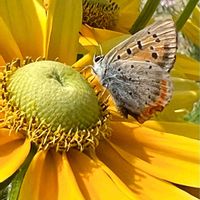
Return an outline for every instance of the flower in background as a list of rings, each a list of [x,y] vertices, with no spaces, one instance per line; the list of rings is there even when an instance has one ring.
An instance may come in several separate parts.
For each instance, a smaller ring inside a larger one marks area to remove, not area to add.
[[[160,6],[170,7],[175,5],[176,4],[175,0],[161,0],[160,4],[162,5]]]
[[[82,19],[82,23],[93,27],[98,28],[113,30],[124,32],[128,32],[128,31],[133,23],[135,21],[139,14],[140,1],[138,0],[131,0],[133,1],[125,0],[83,0],[82,3],[83,8]],[[40,1],[40,2],[45,8],[48,13],[49,2],[51,1],[47,0]]]
[[[106,29],[118,31],[123,32],[128,32],[128,31],[133,23],[136,19],[139,14],[139,10],[140,2],[139,0],[131,0],[133,1],[125,0],[84,0],[83,3],[83,23],[96,28],[106,28]]]

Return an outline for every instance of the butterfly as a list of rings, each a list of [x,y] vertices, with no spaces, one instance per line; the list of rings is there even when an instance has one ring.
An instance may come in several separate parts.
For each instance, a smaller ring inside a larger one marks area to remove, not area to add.
[[[127,118],[129,114],[134,117],[139,123],[143,123],[154,115],[158,111],[162,111],[164,107],[168,104],[172,96],[172,92],[173,88],[169,73],[172,68],[175,61],[177,46],[177,35],[175,26],[172,19],[164,19],[156,22],[133,35],[113,48],[105,55],[95,56],[93,60],[93,71],[98,77],[103,86],[108,89],[122,115]]]

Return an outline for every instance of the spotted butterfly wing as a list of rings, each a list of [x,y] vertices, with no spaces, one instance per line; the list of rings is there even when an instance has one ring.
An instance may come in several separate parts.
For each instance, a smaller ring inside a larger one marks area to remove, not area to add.
[[[110,92],[122,114],[126,117],[130,114],[138,121],[142,123],[148,119],[157,111],[161,111],[167,104],[170,101],[172,93],[172,84],[168,72],[172,67],[175,60],[176,46],[176,33],[173,21],[169,19],[164,21],[159,21],[135,34],[112,49],[104,56],[96,57],[94,61],[94,71],[99,77],[102,83]]]
[[[130,61],[124,62],[120,60],[111,64],[110,66],[114,70],[108,70],[105,78],[104,78],[102,83],[108,88],[111,94],[114,99],[117,106],[123,115],[123,116],[127,117],[129,114],[135,118],[138,122],[142,123],[147,120],[157,111],[162,111],[171,98],[172,90],[172,84],[168,73],[163,68],[156,64],[152,63],[147,63],[143,61]],[[124,67],[127,70],[123,70]]]
[[[108,64],[115,61],[120,59],[125,60],[143,61],[147,62],[151,62],[159,65],[167,70],[171,69],[175,61],[176,52],[177,46],[177,36],[175,27],[172,19],[166,19],[168,20],[158,21],[151,25],[138,32],[112,49],[108,53],[105,57],[108,61]]]

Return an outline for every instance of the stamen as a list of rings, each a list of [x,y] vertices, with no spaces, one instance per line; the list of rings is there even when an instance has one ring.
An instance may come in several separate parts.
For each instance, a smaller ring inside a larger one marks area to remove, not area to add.
[[[38,58],[35,63],[31,58],[28,58],[21,64],[20,60],[16,60],[6,66],[1,79],[0,80],[0,87],[2,88],[1,99],[2,103],[1,112],[5,113],[3,120],[0,122],[0,126],[9,128],[11,133],[13,131],[22,133],[26,137],[27,137],[37,146],[38,150],[46,150],[50,148],[54,148],[58,151],[69,151],[70,148],[75,148],[81,151],[85,150],[87,148],[95,148],[98,144],[100,139],[110,137],[110,131],[108,127],[109,112],[106,110],[107,106],[105,102],[98,97],[98,93],[94,99],[92,87],[87,86],[88,83],[83,81],[82,78],[77,78],[81,82],[75,82],[75,85],[80,85],[78,92],[74,90],[73,94],[77,92],[79,96],[83,95],[80,102],[76,102],[77,96],[70,102],[71,95],[65,99],[65,95],[60,97],[61,100],[55,101],[55,106],[49,106],[51,103],[51,92],[54,96],[59,95],[58,91],[54,92],[53,86],[49,85],[50,88],[45,88],[49,93],[50,98],[43,96],[44,88],[42,84],[40,86],[40,79],[36,79],[31,82],[33,78],[47,73],[48,81],[56,84],[68,93],[74,86],[70,87],[71,81],[66,82],[65,78],[72,78],[74,80],[81,75],[71,68],[60,63],[52,61],[43,61],[43,58]],[[38,91],[42,92],[42,98],[46,98],[46,102],[41,100]],[[42,108],[46,109],[39,109],[39,104],[47,102]],[[80,123],[77,123],[77,113],[81,120]],[[86,90],[80,91],[80,88],[86,88]],[[67,75],[65,74],[65,70],[69,70]],[[96,99],[98,106],[94,106],[95,104]],[[29,81],[27,86],[26,77]],[[89,115],[84,114],[86,110]],[[84,103],[84,98],[86,98],[86,103]],[[69,103],[69,108],[65,105]],[[32,99],[34,95],[36,99]],[[42,71],[46,68],[47,71]],[[84,111],[80,111],[81,108]],[[60,109],[63,104],[64,106]]]
[[[87,24],[93,27],[100,28],[111,29],[115,27],[116,26],[119,15],[119,6],[114,1],[110,0],[83,0],[83,23]]]

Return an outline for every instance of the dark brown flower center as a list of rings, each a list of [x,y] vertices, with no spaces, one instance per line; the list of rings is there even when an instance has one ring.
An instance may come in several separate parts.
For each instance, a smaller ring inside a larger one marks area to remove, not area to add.
[[[118,4],[111,0],[83,0],[83,23],[84,23],[96,28],[100,28],[111,29],[115,27],[118,19],[119,13],[119,8]]]

